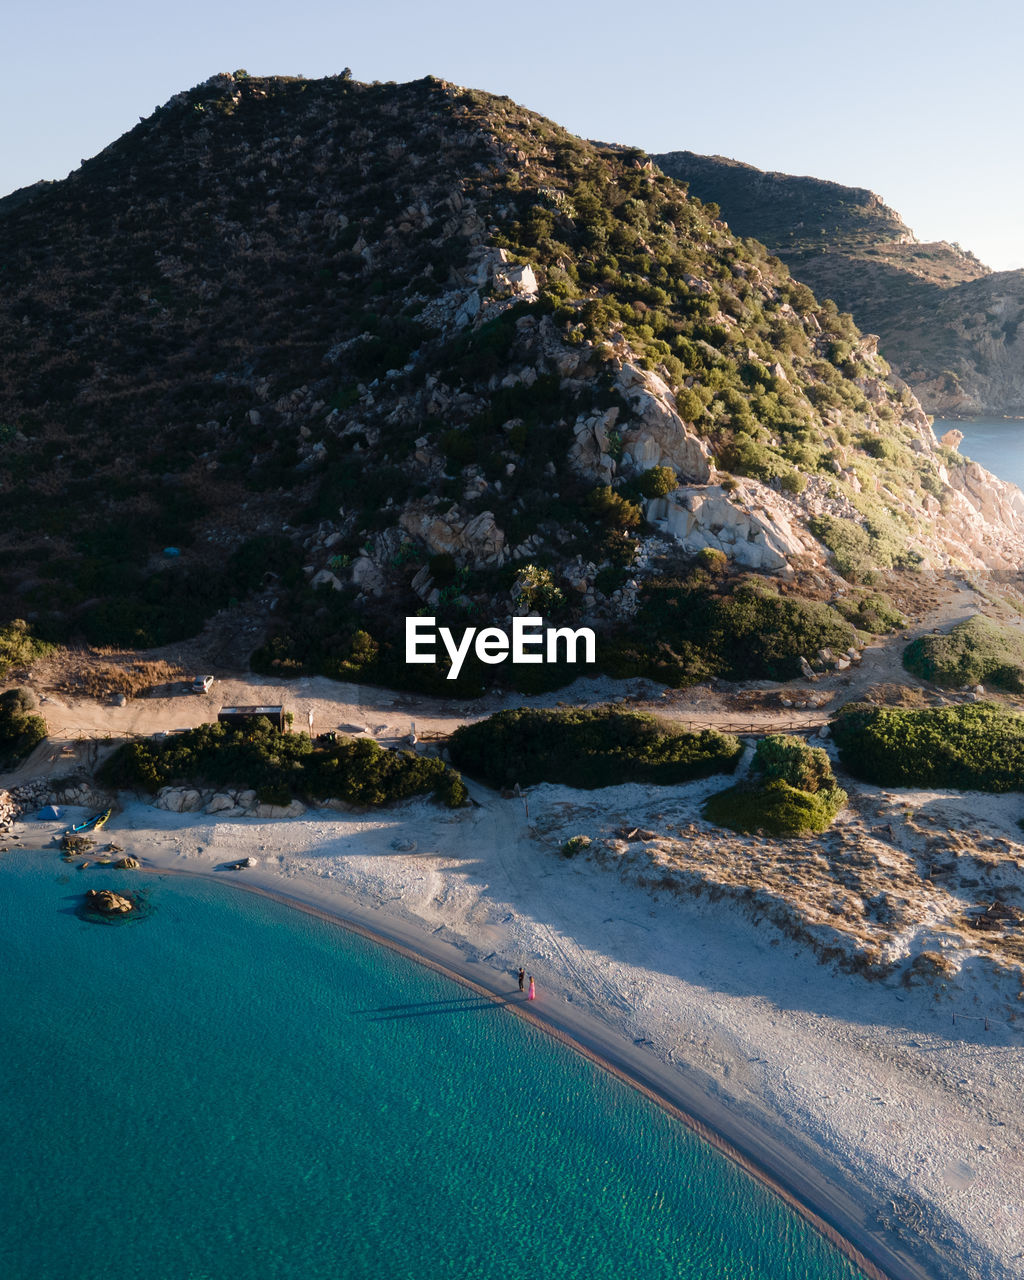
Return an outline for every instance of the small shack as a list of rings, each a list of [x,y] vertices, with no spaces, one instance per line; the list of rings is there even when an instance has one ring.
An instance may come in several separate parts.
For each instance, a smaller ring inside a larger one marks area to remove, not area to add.
[[[243,727],[260,717],[266,717],[279,732],[284,732],[286,727],[285,712],[283,705],[270,705],[268,706],[244,706],[222,707],[218,714],[218,722],[224,723],[237,727]]]

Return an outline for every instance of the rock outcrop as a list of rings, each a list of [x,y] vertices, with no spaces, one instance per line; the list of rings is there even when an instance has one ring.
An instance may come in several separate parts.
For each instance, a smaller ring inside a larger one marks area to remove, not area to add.
[[[744,568],[767,573],[788,573],[792,565],[823,560],[821,544],[801,525],[799,509],[763,484],[748,479],[740,482],[729,492],[720,485],[684,486],[664,498],[648,500],[646,516],[655,527],[674,538],[683,548],[694,554],[704,548],[720,549],[735,564]]]
[[[126,915],[134,911],[134,905],[129,898],[109,890],[99,890],[91,889],[87,891],[85,904],[88,910],[101,915],[110,916]]]

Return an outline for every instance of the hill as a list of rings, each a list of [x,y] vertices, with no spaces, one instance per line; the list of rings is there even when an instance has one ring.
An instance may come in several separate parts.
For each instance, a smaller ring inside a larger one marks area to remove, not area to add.
[[[665,172],[688,184],[695,195],[718,204],[733,230],[760,239],[783,259],[794,275],[853,315],[860,328],[879,334],[883,352],[929,412],[942,415],[1024,415],[1024,348],[1017,332],[1024,315],[1024,271],[992,272],[968,251],[947,242],[919,243],[900,217],[872,192],[814,178],[766,172],[730,159],[678,151],[653,157]]]
[[[937,446],[920,406],[846,314],[817,298],[759,243],[739,236],[637,150],[587,143],[513,102],[430,78],[404,85],[251,77],[237,71],[180,94],[63,181],[31,187],[0,209],[0,326],[4,608],[47,638],[151,647],[185,635],[252,599],[257,666],[371,679],[444,680],[444,670],[406,668],[400,656],[403,617],[421,611],[448,625],[506,624],[517,611],[595,625],[620,671],[651,669],[683,681],[718,670],[720,637],[744,627],[775,671],[814,638],[842,635],[842,619],[819,603],[838,569],[854,579],[897,566],[1017,567],[1022,557],[1020,494]],[[685,645],[672,619],[687,613]],[[495,676],[478,663],[472,681]]]

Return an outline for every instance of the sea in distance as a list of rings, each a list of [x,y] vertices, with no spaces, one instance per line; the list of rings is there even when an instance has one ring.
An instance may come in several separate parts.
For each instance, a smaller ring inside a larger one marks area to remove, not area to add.
[[[1000,419],[947,420],[935,418],[933,429],[937,439],[951,429],[962,431],[964,438],[959,447],[961,454],[974,460],[1000,478],[1011,482],[1024,489],[1024,421]]]
[[[0,856],[0,1252],[3,1280],[423,1280],[611,1280],[677,1277],[710,1280],[854,1280],[863,1274],[788,1207],[643,1096],[501,1007],[391,950],[273,900],[203,880],[126,872],[68,870],[48,851]],[[115,925],[86,922],[75,913],[86,886],[142,893],[146,914]]]

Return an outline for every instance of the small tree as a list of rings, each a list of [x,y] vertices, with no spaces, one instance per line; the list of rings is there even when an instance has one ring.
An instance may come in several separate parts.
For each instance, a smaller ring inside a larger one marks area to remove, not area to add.
[[[643,497],[651,499],[665,497],[679,486],[678,476],[672,468],[665,466],[656,466],[645,471],[639,480],[639,490]]]
[[[798,789],[812,794],[836,786],[828,754],[821,748],[811,747],[797,736],[781,735],[768,735],[759,742],[751,766],[763,774],[767,781],[781,780]]]

